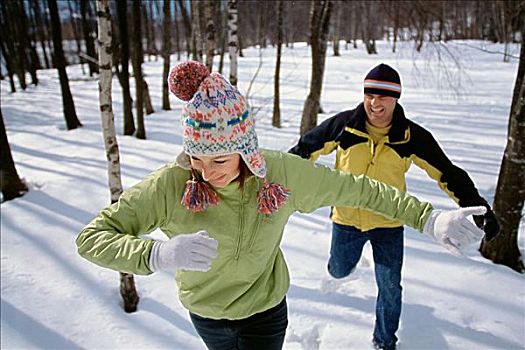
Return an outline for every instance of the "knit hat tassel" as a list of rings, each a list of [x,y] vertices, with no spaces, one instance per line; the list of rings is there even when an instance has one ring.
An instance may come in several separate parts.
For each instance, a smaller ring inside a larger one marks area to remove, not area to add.
[[[290,194],[290,190],[277,183],[271,183],[264,179],[264,184],[262,188],[258,193],[257,197],[258,205],[258,212],[264,214],[268,215],[276,212],[285,204],[287,199]]]
[[[219,201],[218,196],[216,192],[212,190],[208,184],[202,181],[197,180],[196,178],[192,178],[187,181],[184,193],[182,198],[181,203],[185,208],[193,212],[201,212],[207,209],[208,207],[217,205]]]

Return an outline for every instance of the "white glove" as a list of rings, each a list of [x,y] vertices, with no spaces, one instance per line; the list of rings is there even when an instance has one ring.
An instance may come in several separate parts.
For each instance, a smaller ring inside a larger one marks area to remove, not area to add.
[[[216,257],[217,253],[218,242],[214,239],[210,237],[206,231],[198,231],[197,233],[181,235],[176,236],[165,242],[157,241],[154,244],[149,259],[149,266],[152,271],[157,271],[161,270],[173,272],[178,269],[207,272],[211,266],[212,260]]]
[[[453,254],[457,256],[462,256],[461,249],[474,242],[479,242],[485,233],[466,218],[470,215],[482,215],[486,212],[486,208],[482,206],[477,207],[467,207],[454,210],[445,211],[435,210],[432,211],[429,218],[425,224],[423,232],[433,237],[439,243],[449,250]]]

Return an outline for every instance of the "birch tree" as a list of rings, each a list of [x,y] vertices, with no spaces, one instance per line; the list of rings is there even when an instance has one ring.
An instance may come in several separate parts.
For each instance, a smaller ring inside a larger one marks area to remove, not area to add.
[[[111,16],[109,10],[109,0],[97,0],[97,15],[98,19],[99,47],[98,51],[100,76],[99,77],[99,100],[102,123],[103,136],[106,153],[108,173],[108,181],[112,204],[117,202],[123,190],[122,188],[119,155],[119,149],[115,131],[114,118],[112,107],[112,61],[112,51],[111,42],[112,38],[111,25]],[[124,302],[124,309],[127,313],[136,311],[139,298],[135,288],[134,279],[132,274],[120,273],[120,292]]]
[[[237,86],[237,60],[238,48],[237,25],[238,16],[237,7],[237,0],[228,0],[228,43],[229,51],[230,67],[230,71],[229,80],[232,85]]]

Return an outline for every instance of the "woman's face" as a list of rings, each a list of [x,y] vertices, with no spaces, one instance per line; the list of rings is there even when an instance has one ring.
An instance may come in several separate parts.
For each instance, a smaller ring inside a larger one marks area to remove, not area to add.
[[[190,161],[193,168],[201,173],[204,180],[216,188],[222,188],[228,185],[238,177],[240,173],[240,164],[241,158],[239,154],[233,152],[233,154],[213,156],[207,156],[203,155],[195,156],[190,156]]]

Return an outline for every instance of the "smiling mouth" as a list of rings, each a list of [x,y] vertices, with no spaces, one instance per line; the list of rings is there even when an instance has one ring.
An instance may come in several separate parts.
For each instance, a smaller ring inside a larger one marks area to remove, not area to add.
[[[382,113],[384,110],[384,108],[375,108],[371,107],[371,112],[374,113]]]

